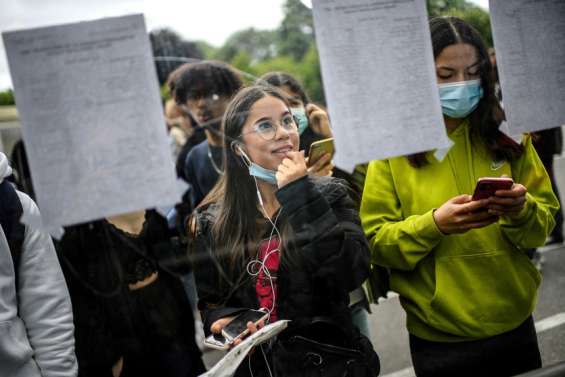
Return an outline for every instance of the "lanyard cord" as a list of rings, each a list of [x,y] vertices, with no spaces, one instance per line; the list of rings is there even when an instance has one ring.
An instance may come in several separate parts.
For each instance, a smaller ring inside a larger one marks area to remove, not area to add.
[[[224,174],[222,170],[218,167],[213,158],[210,145],[208,143],[207,154],[207,155],[212,165],[212,166],[218,175],[222,175]]]

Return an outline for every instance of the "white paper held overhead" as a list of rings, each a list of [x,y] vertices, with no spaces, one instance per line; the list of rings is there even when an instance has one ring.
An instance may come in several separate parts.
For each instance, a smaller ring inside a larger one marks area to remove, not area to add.
[[[47,227],[74,224],[146,208],[170,205],[180,200],[173,163],[170,155],[157,80],[144,20],[142,14],[3,33],[20,118],[38,203]]]
[[[425,1],[417,0],[396,0],[373,2],[353,0],[313,0],[313,13],[325,92],[336,141],[336,165],[351,170],[355,164],[372,160],[420,152],[449,146],[441,111]]]

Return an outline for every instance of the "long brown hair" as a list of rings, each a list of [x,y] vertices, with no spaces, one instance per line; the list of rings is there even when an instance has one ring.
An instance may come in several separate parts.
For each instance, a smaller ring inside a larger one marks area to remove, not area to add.
[[[434,57],[435,58],[447,47],[454,44],[463,43],[475,46],[480,62],[480,78],[483,91],[483,96],[478,106],[469,116],[471,134],[472,143],[481,142],[494,159],[511,161],[521,155],[523,151],[523,146],[515,142],[499,130],[500,123],[506,118],[495,93],[495,80],[492,67],[485,44],[480,35],[471,25],[456,17],[435,17],[429,21]],[[411,165],[418,168],[427,164],[426,152],[407,156]]]
[[[226,109],[222,122],[224,155],[224,173],[214,188],[199,207],[203,209],[212,205],[217,207],[217,213],[212,230],[215,251],[229,256],[233,268],[238,263],[244,263],[249,256],[254,256],[261,237],[266,231],[264,217],[261,212],[255,183],[241,157],[235,153],[236,144],[241,142],[241,134],[251,108],[257,101],[268,96],[274,97],[282,101],[288,108],[289,105],[284,94],[272,86],[255,85],[242,90],[235,96]],[[277,226],[281,232],[282,242],[289,241],[289,228],[284,222]],[[282,247],[288,250],[288,245]]]

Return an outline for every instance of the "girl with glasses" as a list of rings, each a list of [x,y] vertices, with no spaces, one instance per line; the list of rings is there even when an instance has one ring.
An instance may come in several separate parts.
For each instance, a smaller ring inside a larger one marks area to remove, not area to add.
[[[205,332],[219,334],[224,326],[236,315],[246,309],[262,309],[269,313],[269,323],[283,318],[291,320],[289,327],[276,340],[260,347],[239,368],[235,376],[307,375],[314,372],[329,376],[373,376],[378,374],[379,363],[370,343],[352,324],[348,309],[348,292],[361,284],[369,272],[368,247],[361,228],[358,215],[343,183],[331,177],[312,177],[308,175],[303,151],[299,151],[299,133],[285,96],[273,87],[254,86],[240,91],[228,106],[223,122],[225,155],[225,173],[216,187],[200,206],[190,226],[194,241],[193,249],[197,263],[194,268]],[[250,333],[257,331],[257,326],[249,322]],[[331,357],[326,353],[331,347],[337,352]]]

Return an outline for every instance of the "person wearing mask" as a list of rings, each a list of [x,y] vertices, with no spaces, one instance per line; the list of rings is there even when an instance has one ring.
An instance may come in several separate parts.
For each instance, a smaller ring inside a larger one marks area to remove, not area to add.
[[[311,102],[304,89],[298,80],[291,75],[285,72],[271,72],[264,75],[257,80],[257,84],[264,84],[271,85],[280,89],[287,95],[292,113],[297,119],[300,137],[300,149],[308,153],[310,145],[315,141],[333,137],[327,113],[320,107]]]
[[[27,219],[40,218],[39,209],[29,196],[16,190],[5,178],[13,174],[6,155],[0,154],[0,376],[7,377],[77,377],[77,362],[74,348],[75,344],[72,309],[69,294],[55,251],[52,240],[49,235],[19,222],[22,215]]]
[[[492,70],[485,46],[478,32],[466,22],[454,17],[439,17],[429,20],[437,80],[446,130],[454,144],[444,159],[439,162],[431,152],[371,162],[368,169],[361,209],[362,222],[371,247],[373,262],[391,270],[390,287],[400,295],[400,302],[406,312],[412,360],[417,376],[509,376],[540,368],[541,361],[532,314],[541,277],[525,253],[527,249],[542,245],[554,224],[553,216],[559,207],[546,172],[527,134],[519,145],[497,129],[504,116],[494,92]],[[515,181],[511,189],[496,191],[495,195],[483,200],[473,200],[471,195],[479,177],[509,176]]]
[[[333,137],[327,112],[311,102],[299,81],[290,74],[283,72],[269,72],[257,80],[258,84],[273,86],[281,90],[286,96],[291,107],[291,111],[297,122],[300,136],[300,150],[304,150],[307,158],[311,143],[316,141]],[[351,189],[350,194],[356,203],[357,209],[360,203],[364,180],[364,176],[354,173],[350,174],[334,166],[331,161],[332,156],[325,154],[313,166],[309,167],[309,173],[320,176],[330,175],[347,181]],[[371,333],[369,319],[370,308],[368,296],[373,296],[376,302],[378,293],[373,294],[371,285],[367,285],[368,293],[362,287],[358,287],[350,293],[350,307],[353,320],[355,324],[365,336],[370,337]],[[355,170],[362,169],[364,165],[358,165]]]
[[[173,161],[177,161],[179,154],[191,135],[192,137],[193,130],[187,117],[183,114],[182,110],[178,107],[173,99],[169,99],[164,102],[164,114],[172,153]]]
[[[247,309],[262,309],[269,314],[269,322],[285,319],[291,320],[289,327],[270,345],[261,346],[245,360],[236,372],[236,376],[304,376],[308,375],[341,376],[376,376],[379,370],[379,360],[368,339],[353,325],[348,308],[348,293],[366,279],[369,271],[369,252],[358,215],[344,182],[330,177],[313,177],[308,174],[303,151],[299,151],[299,133],[286,96],[275,88],[268,86],[252,86],[239,92],[228,106],[224,119],[224,174],[218,184],[197,210],[189,225],[193,238],[194,268],[205,332],[219,334],[235,315]],[[253,333],[258,327],[248,322],[248,329]],[[331,348],[337,352],[330,357],[326,352]]]

